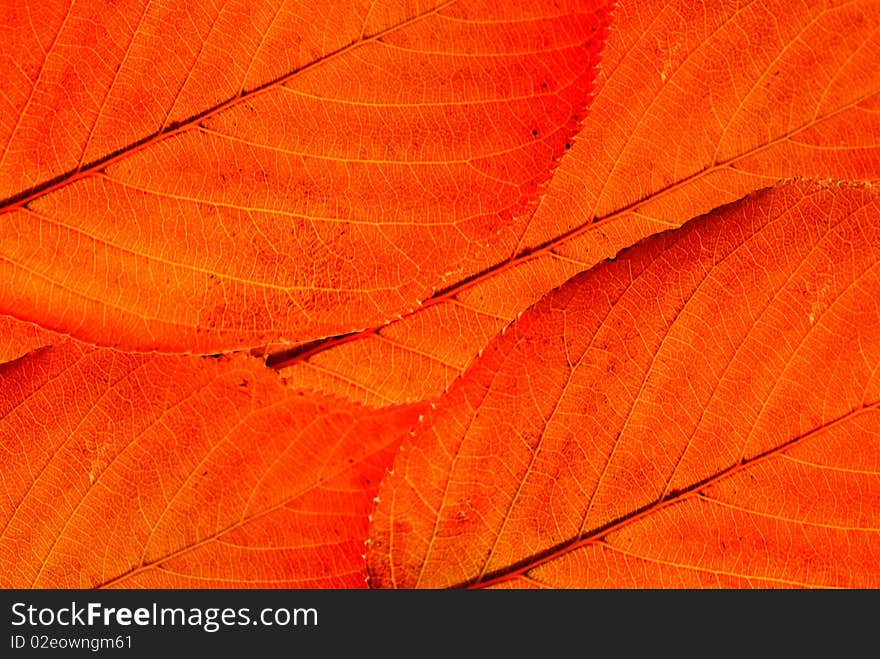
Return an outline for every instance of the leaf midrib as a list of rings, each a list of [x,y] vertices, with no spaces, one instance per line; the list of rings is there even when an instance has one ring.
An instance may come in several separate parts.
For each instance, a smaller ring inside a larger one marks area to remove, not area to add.
[[[852,420],[862,415],[880,410],[880,400],[853,409],[803,434],[789,440],[750,459],[746,459],[707,478],[696,482],[685,488],[673,491],[665,496],[596,528],[590,532],[531,555],[507,567],[488,573],[480,580],[473,579],[455,584],[450,588],[484,588],[500,584],[518,577],[528,577],[528,573],[569,553],[602,541],[610,534],[630,524],[655,513],[664,508],[674,505],[692,497],[701,496],[703,491],[710,486],[755,465],[779,456],[796,445],[841,424]]]
[[[303,73],[335,59],[369,43],[373,42],[426,18],[453,4],[457,0],[446,0],[419,14],[366,37],[362,34],[358,39],[267,82],[222,101],[182,120],[165,124],[160,130],[89,162],[23,190],[0,201],[0,215],[19,209],[36,199],[96,173],[103,169],[159,142],[197,126],[201,122],[221,112],[281,86],[286,82]]]
[[[724,161],[714,163],[652,193],[647,194],[628,204],[607,214],[591,218],[573,228],[537,245],[524,249],[505,260],[488,267],[447,287],[436,290],[432,296],[421,302],[417,308],[387,322],[358,331],[318,339],[269,355],[267,363],[272,368],[281,369],[303,361],[343,343],[349,342],[380,332],[383,328],[411,317],[428,307],[455,299],[458,294],[521,264],[548,254],[569,241],[636,211],[643,205],[674,193],[692,183],[715,172],[731,168],[739,161],[746,159],[786,141],[790,141],[792,137],[820,123],[856,107],[867,99],[880,94],[880,90],[873,90],[825,115],[817,116],[766,143],[758,145]],[[841,179],[842,182],[859,185],[865,182],[849,179]],[[537,207],[531,210],[533,215]]]

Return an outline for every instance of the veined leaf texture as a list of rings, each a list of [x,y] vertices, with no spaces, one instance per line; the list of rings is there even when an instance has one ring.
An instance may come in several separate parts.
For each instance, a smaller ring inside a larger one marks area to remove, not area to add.
[[[394,473],[384,481],[374,522],[370,561],[376,585],[437,586],[521,582],[552,586],[879,586],[876,558],[880,512],[880,318],[876,291],[880,281],[880,193],[859,188],[787,186],[754,195],[628,250],[616,260],[577,276],[530,309],[453,385],[397,457]]]
[[[537,206],[525,219],[525,232],[510,258],[478,276],[448,287],[404,318],[310,350],[292,361],[284,374],[299,385],[332,391],[378,405],[440,394],[497,332],[547,291],[647,235],[673,227],[780,179],[799,177],[880,181],[880,57],[877,3],[711,3],[617,2],[588,117]]]
[[[317,394],[290,391],[253,357],[215,358],[125,353],[68,342],[3,366],[2,427],[4,442],[4,495],[0,507],[0,584],[4,587],[160,587],[164,588],[251,587],[363,587],[363,545],[369,509],[387,462],[418,413],[418,407],[372,410]]]
[[[662,2],[653,0],[256,2],[0,2],[0,587],[302,587],[880,587],[880,192],[880,1]]]
[[[276,341],[306,341],[382,322],[412,309],[436,290],[509,256],[521,236],[526,214],[582,121],[592,87],[609,13],[602,3],[557,8],[551,3],[495,4],[488,21],[474,19],[488,11],[489,3],[442,3],[437,6],[375,9],[365,2],[360,17],[350,3],[338,3],[313,43],[302,42],[296,52],[277,51],[297,44],[284,36],[301,24],[317,22],[325,10],[318,4],[276,8],[249,2],[226,5],[203,36],[193,29],[192,57],[172,67],[182,50],[176,23],[186,17],[154,5],[127,18],[128,32],[112,33],[120,45],[109,54],[89,44],[90,27],[68,19],[58,30],[56,40],[85,39],[77,53],[50,52],[33,84],[21,78],[21,98],[2,133],[5,194],[13,200],[5,216],[3,280],[0,309],[75,335],[105,346],[173,351],[222,351]],[[79,78],[78,65],[106,76],[70,90],[55,78]],[[29,32],[27,12],[15,2],[10,22]],[[159,90],[133,88],[131,78],[160,81]],[[47,112],[53,119],[49,135],[29,127],[44,122]],[[240,53],[223,50],[232,35]],[[134,95],[148,98],[132,109]],[[68,8],[50,4],[63,18]],[[155,71],[157,59],[171,71]],[[332,43],[320,36],[333,31]],[[48,248],[34,252],[35,241]]]

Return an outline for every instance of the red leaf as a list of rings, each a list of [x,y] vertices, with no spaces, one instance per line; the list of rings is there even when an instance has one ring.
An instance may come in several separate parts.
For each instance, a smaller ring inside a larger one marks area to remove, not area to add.
[[[126,354],[106,349],[90,349],[69,341],[0,367],[0,450],[4,456],[0,516],[0,586],[66,588],[103,587],[363,587],[363,544],[367,534],[367,514],[379,481],[398,443],[419,412],[418,405],[379,412],[314,394],[292,392],[256,360],[245,358],[202,359],[193,357]]]
[[[765,191],[629,250],[616,260],[576,277],[541,300],[487,350],[441,400],[402,449],[380,489],[367,563],[375,586],[424,587],[501,584],[564,587],[803,586],[878,587],[877,555],[880,550],[880,311],[880,196],[874,190],[800,185]]]

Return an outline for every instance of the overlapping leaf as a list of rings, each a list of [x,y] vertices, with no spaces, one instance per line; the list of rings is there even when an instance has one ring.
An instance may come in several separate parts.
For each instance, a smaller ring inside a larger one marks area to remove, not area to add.
[[[880,193],[869,188],[801,184],[762,192],[671,232],[655,237],[551,292],[492,344],[428,415],[411,441],[406,441],[379,493],[368,559],[374,586],[528,585],[576,586],[878,586],[880,542],[880,217]]]
[[[381,492],[369,557],[374,586],[877,586],[880,520],[880,319],[878,274],[880,147],[880,4],[872,0],[787,2],[368,0],[340,3],[230,0],[220,4],[85,0],[74,3],[0,3],[0,332],[0,586],[94,587],[364,586],[367,515],[380,478],[426,403],[376,410],[307,390],[322,390],[377,406],[435,397],[478,358],[408,440]],[[512,320],[556,286],[645,237],[731,202],[737,203],[630,250],[552,292],[497,339]],[[289,383],[244,355],[206,358],[154,353],[220,353],[243,348],[264,353]],[[792,177],[815,180],[747,195]]]
[[[78,588],[105,586],[182,588],[233,587],[364,587],[363,547],[371,501],[392,454],[420,411],[416,406],[376,412],[334,399],[291,391],[254,358],[208,358],[129,354],[67,342],[0,366],[0,587]]]
[[[455,284],[404,319],[296,353],[284,373],[294,384],[337,392],[375,405],[433,396],[446,388],[498,331],[550,289],[647,235],[672,227],[780,179],[801,177],[880,181],[880,23],[880,6],[875,1],[802,3],[668,2],[619,2],[597,80],[597,92],[584,126],[561,164],[517,247],[515,257],[488,270],[482,277]]]
[[[282,341],[304,341],[381,323],[410,310],[436,290],[508,257],[525,229],[524,219],[584,116],[608,19],[607,2],[495,2],[461,0],[434,4],[385,2],[324,7],[311,1],[265,5],[237,1],[219,9],[185,10],[146,4],[108,12],[88,4],[39,9],[48,16],[35,22],[27,6],[7,8],[13,35],[0,52],[11,82],[0,132],[0,175],[7,202],[0,210],[0,311],[92,342],[129,349],[212,352]],[[34,50],[21,65],[15,55],[26,44]],[[183,29],[190,34],[181,45],[175,36]]]

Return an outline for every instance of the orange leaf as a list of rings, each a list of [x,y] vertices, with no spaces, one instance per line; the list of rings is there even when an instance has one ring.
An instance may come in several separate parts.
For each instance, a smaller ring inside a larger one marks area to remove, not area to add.
[[[329,8],[308,0],[286,7],[240,1],[182,11],[140,2],[107,11],[102,3],[48,4],[34,17],[24,5],[5,8],[14,38],[2,41],[0,56],[11,84],[0,130],[0,222],[0,311],[94,343],[131,349],[212,352],[278,341],[304,341],[384,322],[410,310],[436,290],[495,264],[512,253],[525,227],[521,218],[534,203],[585,114],[608,19],[605,0],[531,3],[459,2],[362,2]]]
[[[793,4],[785,0],[757,3],[647,0],[619,3],[602,57],[595,98],[582,130],[556,172],[510,259],[487,269],[480,277],[455,282],[404,319],[272,360],[289,366],[283,373],[293,384],[338,393],[375,405],[429,397],[442,392],[494,335],[548,290],[652,233],[673,227],[775,181],[792,177],[880,181],[880,6],[875,2]]]
[[[462,585],[669,587],[694,586],[880,586],[877,560],[880,544],[880,194],[868,188],[798,184],[761,192],[674,231],[656,236],[548,294],[487,349],[403,445],[391,473],[383,483],[373,521],[367,564],[374,586],[432,587]]]
[[[152,3],[142,0],[108,4],[99,0],[81,0],[72,5],[58,2],[6,2],[0,7],[2,43],[0,77],[5,81],[0,116],[0,198],[12,197],[90,169],[142,142],[192,122],[262,88],[417,17],[417,3],[355,1],[347,3],[344,11],[329,11],[321,3],[229,0],[213,7],[207,3]],[[445,3],[436,1],[420,7],[428,13]]]
[[[377,412],[318,395],[292,392],[256,360],[248,358],[203,359],[192,357],[128,354],[67,342],[0,367],[0,447],[3,463],[0,505],[0,587],[360,587],[364,586],[363,545],[367,532],[367,514],[379,480],[400,440],[419,412],[418,406]]]

